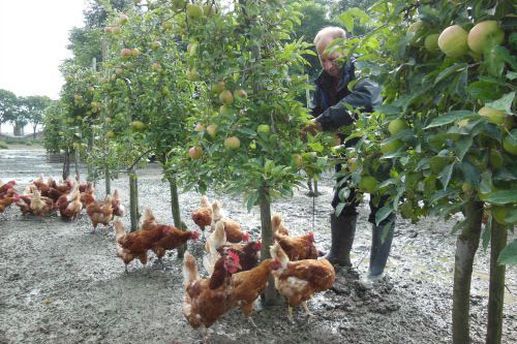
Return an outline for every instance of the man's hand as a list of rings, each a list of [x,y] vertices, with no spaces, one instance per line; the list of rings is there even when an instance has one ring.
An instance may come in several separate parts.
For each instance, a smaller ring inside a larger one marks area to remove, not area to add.
[[[311,120],[305,127],[301,129],[301,133],[300,133],[303,140],[305,140],[307,136],[307,134],[315,135],[317,132],[322,131],[322,127],[320,123],[314,120]]]

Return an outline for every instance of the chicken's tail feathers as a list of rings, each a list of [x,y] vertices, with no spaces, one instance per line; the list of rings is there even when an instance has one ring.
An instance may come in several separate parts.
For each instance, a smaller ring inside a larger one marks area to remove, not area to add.
[[[200,278],[199,274],[196,260],[194,256],[188,251],[187,250],[184,254],[183,275],[184,281],[184,285],[185,287],[194,281],[199,279]]]
[[[274,213],[271,219],[273,232],[274,234],[282,223],[282,218],[280,214],[279,213],[275,213],[275,215]]]
[[[126,233],[125,234],[125,229],[123,224],[121,220],[119,219],[117,219],[113,221],[113,227],[115,231],[115,236],[116,242],[120,242],[120,239],[124,237]]]

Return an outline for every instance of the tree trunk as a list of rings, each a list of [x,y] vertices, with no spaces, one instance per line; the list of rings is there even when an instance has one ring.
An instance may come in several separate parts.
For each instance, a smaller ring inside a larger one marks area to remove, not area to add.
[[[179,204],[179,199],[177,187],[177,179],[173,176],[171,176],[167,179],[169,180],[171,197],[171,209],[174,222],[174,226],[183,230],[186,230],[186,225],[181,219],[181,214]],[[182,259],[187,248],[186,244],[185,244],[177,248],[178,258]]]
[[[469,329],[469,319],[470,291],[473,261],[476,252],[479,245],[483,208],[483,203],[471,200],[465,206],[464,212],[466,224],[458,238],[457,237],[455,260],[454,282],[453,295],[453,344],[470,344]]]
[[[95,178],[93,175],[93,171],[92,164],[88,162],[87,163],[87,180],[90,181],[94,180]],[[87,150],[87,156],[90,156],[93,148],[93,134],[92,134],[88,137]]]
[[[271,257],[269,249],[273,242],[273,238],[271,218],[271,207],[269,191],[268,187],[262,187],[260,191],[260,205],[261,227],[262,240],[261,259],[263,260]],[[282,304],[282,299],[276,289],[274,283],[274,279],[272,275],[270,275],[268,285],[264,292],[264,304],[269,306],[274,305]]]
[[[36,139],[36,133],[37,125],[35,126],[33,126],[33,138]]]
[[[63,180],[65,180],[69,177],[70,173],[70,153],[68,149],[66,149],[64,153],[64,158],[62,176]]]
[[[138,179],[137,175],[133,169],[128,170],[129,176],[130,200],[130,213],[131,227],[131,231],[136,231],[138,227],[139,216],[138,203]]]
[[[503,250],[506,245],[507,239],[507,230],[504,225],[499,224],[494,220],[492,220],[491,233],[491,242],[490,271],[488,314],[486,344],[501,344],[504,300],[505,270],[505,265],[498,265],[497,261],[501,251]]]
[[[76,180],[79,181],[80,179],[79,163],[80,157],[79,151],[76,149],[74,152],[74,165],[76,177]]]
[[[111,194],[111,179],[109,167],[105,167],[105,192],[106,196],[110,194]]]
[[[20,124],[15,124],[13,131],[14,136],[23,136],[24,132],[23,130],[23,126],[19,125]]]

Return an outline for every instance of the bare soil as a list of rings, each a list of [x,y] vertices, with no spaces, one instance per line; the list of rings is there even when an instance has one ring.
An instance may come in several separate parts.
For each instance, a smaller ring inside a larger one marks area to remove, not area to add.
[[[203,335],[188,325],[181,312],[183,294],[181,269],[182,263],[172,251],[164,259],[164,268],[152,257],[146,268],[133,262],[127,275],[124,271],[124,264],[116,257],[113,228],[108,227],[91,234],[91,224],[85,212],[74,222],[64,222],[57,216],[38,218],[22,216],[17,206],[0,215],[0,343],[200,343]],[[308,304],[314,316],[308,318],[302,310],[297,310],[293,324],[288,321],[286,307],[262,308],[258,302],[253,318],[256,328],[236,310],[229,313],[210,328],[210,343],[343,343],[366,344],[410,343],[421,344],[451,343],[451,315],[455,236],[449,233],[454,221],[445,222],[435,218],[428,218],[417,224],[398,219],[392,250],[384,279],[372,285],[364,281],[368,263],[371,232],[367,220],[368,208],[365,201],[360,216],[352,258],[360,277],[340,271],[333,289],[318,295]],[[333,181],[329,174],[320,183],[319,188],[325,194],[315,199],[315,213],[311,199],[304,195],[307,190],[297,190],[293,198],[275,202],[272,210],[282,214],[288,227],[296,234],[309,230],[314,230],[318,248],[326,252],[330,245],[329,218]],[[62,165],[46,163],[44,151],[36,149],[0,149],[0,180],[17,179],[19,193],[31,179],[41,174],[60,178]],[[472,284],[471,311],[471,343],[484,343],[488,296],[489,252],[480,247],[475,262]],[[160,167],[153,163],[149,168],[139,171],[140,208],[151,207],[160,223],[172,223],[168,184],[162,181]],[[503,332],[503,343],[517,343],[517,275],[515,267],[507,269]],[[247,212],[240,198],[209,193],[208,197],[220,199],[229,216],[240,221],[255,239],[260,236],[260,220],[257,208]],[[199,195],[193,192],[180,193],[183,220],[194,229],[190,214],[198,205]],[[111,186],[119,190],[124,204],[129,207],[128,177],[122,175]],[[202,254],[202,241],[189,244],[189,249],[199,259]],[[101,198],[104,194],[102,182],[97,185],[97,195]],[[129,217],[125,216],[122,221],[129,227]]]

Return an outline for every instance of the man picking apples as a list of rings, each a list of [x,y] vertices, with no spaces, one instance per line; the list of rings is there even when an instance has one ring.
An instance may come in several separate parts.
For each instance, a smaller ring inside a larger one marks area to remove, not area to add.
[[[334,131],[344,126],[354,125],[356,119],[353,113],[349,111],[350,107],[365,112],[371,112],[374,106],[381,104],[380,87],[375,83],[367,79],[361,79],[350,91],[348,85],[355,77],[354,58],[343,62],[342,56],[337,52],[329,51],[328,46],[334,39],[346,39],[346,32],[338,27],[324,27],[315,37],[314,42],[323,71],[317,79],[312,112],[315,117],[310,124],[302,130],[302,134],[319,131]],[[354,189],[346,199],[340,200],[339,192],[343,186],[336,188],[332,204],[334,210],[341,203],[347,203],[338,217],[333,211],[331,217],[331,250],[326,257],[332,264],[351,267],[350,253],[354,239],[358,212],[357,207],[359,202]],[[395,218],[393,214],[385,220],[379,226],[375,226],[375,212],[382,207],[382,203],[375,205],[370,200],[370,207],[371,211],[369,221],[373,223],[370,264],[368,277],[373,280],[381,278],[384,270],[389,253],[393,236]],[[356,142],[347,142],[347,146],[353,146]],[[388,233],[382,241],[384,229]],[[337,165],[335,170],[340,171],[341,166]]]

